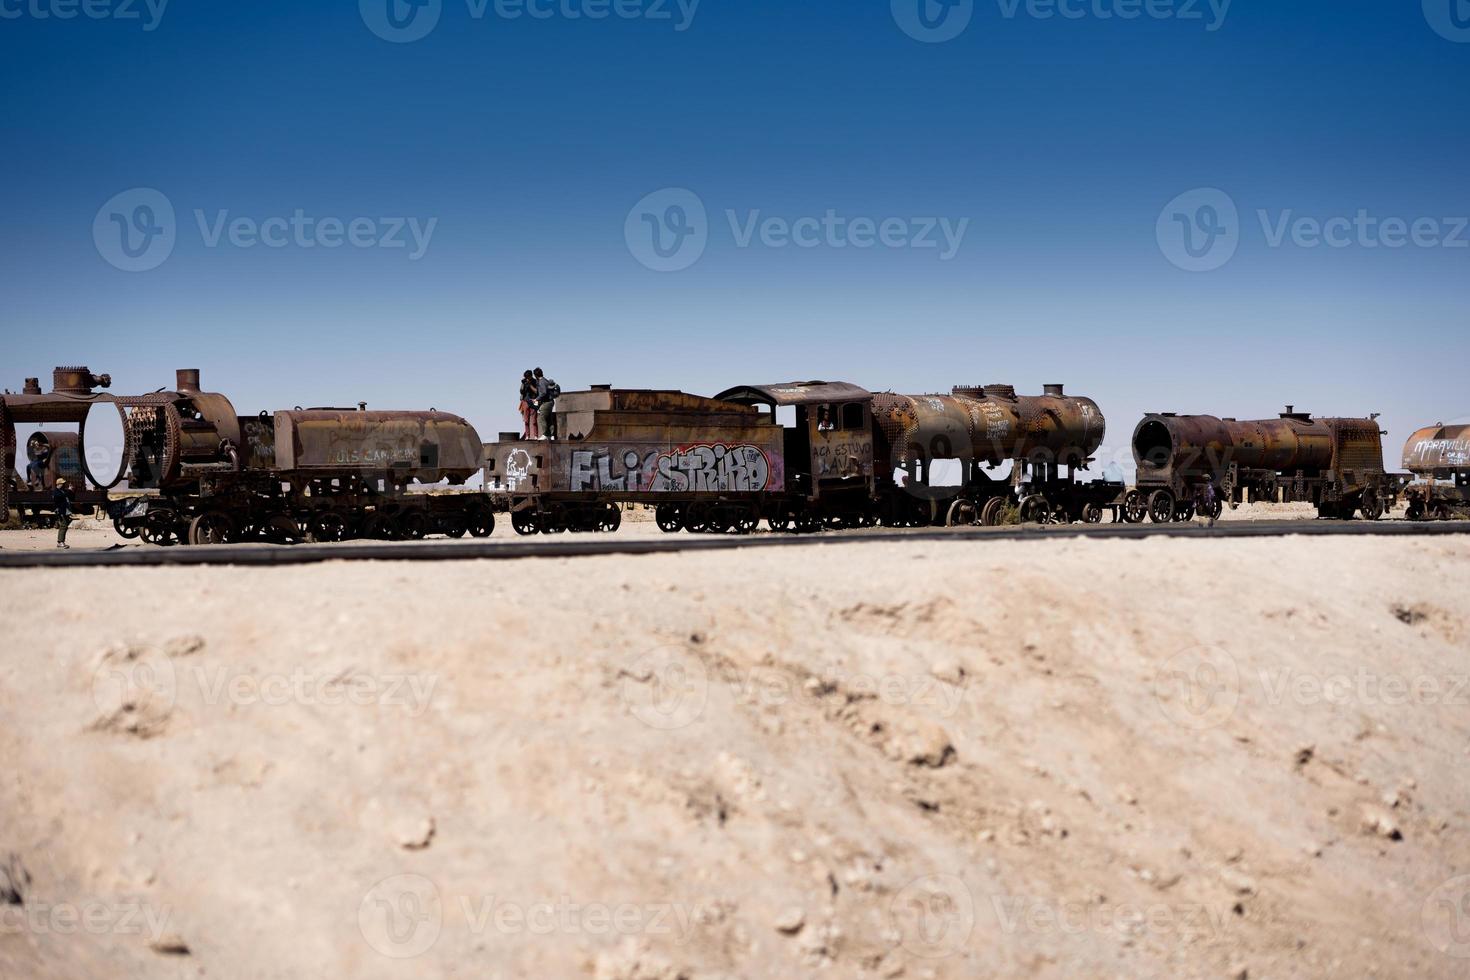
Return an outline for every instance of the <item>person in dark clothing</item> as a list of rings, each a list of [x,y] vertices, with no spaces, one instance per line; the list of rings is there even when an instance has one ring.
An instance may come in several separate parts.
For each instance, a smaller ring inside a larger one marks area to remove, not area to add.
[[[561,393],[560,386],[553,380],[545,376],[542,368],[538,367],[533,372],[537,391],[536,402],[540,428],[540,437],[544,439],[555,439],[557,435],[554,408],[555,400]]]
[[[33,457],[27,462],[26,473],[27,483],[32,490],[44,490],[45,480],[45,474],[51,457],[52,449],[43,439],[33,436],[28,443],[28,456]]]
[[[1199,489],[1197,512],[1207,519],[1207,526],[1213,528],[1216,522],[1215,508],[1216,494],[1213,482],[1207,480]]]
[[[532,371],[528,369],[524,372],[520,387],[520,397],[519,408],[523,422],[523,439],[530,440],[539,438],[538,421],[538,415],[536,407],[537,391],[537,384]]]
[[[72,518],[75,495],[65,477],[57,479],[52,495],[57,531],[57,547],[61,549],[69,549],[66,539],[67,534]]]

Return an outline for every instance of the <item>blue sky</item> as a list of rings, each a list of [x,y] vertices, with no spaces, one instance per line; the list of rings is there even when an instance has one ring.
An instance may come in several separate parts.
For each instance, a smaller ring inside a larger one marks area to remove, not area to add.
[[[711,392],[739,383],[823,377],[908,392],[1001,381],[1029,391],[1055,380],[1099,400],[1119,447],[1145,410],[1269,416],[1288,401],[1323,415],[1383,412],[1391,458],[1415,426],[1470,415],[1470,245],[1465,92],[1470,90],[1470,0],[1031,0],[800,0],[445,0],[224,4],[182,0],[45,0],[0,0],[1,168],[0,307],[9,388],[57,363],[85,362],[131,392],[171,384],[173,367],[195,366],[243,412],[320,403],[451,409],[472,418],[486,438],[515,426],[516,377],[538,364],[571,389],[599,382]],[[655,271],[654,228],[679,271]],[[119,251],[125,229],[140,259]]]

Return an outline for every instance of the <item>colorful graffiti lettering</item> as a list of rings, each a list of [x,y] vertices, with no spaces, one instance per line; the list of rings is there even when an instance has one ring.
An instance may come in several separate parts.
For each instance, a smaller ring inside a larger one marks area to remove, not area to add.
[[[773,466],[765,451],[756,445],[689,445],[675,449],[615,448],[577,449],[571,453],[570,487],[573,492],[614,490],[634,492],[753,492],[776,488],[780,481],[779,461]]]

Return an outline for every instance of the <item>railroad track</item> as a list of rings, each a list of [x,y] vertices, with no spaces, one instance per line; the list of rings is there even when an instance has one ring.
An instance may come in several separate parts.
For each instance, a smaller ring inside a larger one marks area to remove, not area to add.
[[[1224,522],[1211,529],[1199,524],[1155,525],[1092,525],[851,531],[804,535],[764,534],[745,536],[578,536],[551,538],[482,540],[438,540],[406,543],[201,546],[193,547],[120,546],[96,551],[0,551],[0,568],[201,565],[287,565],[337,561],[399,561],[506,560],[715,551],[743,548],[815,547],[880,542],[937,542],[968,543],[1073,539],[1138,540],[1158,537],[1211,539],[1357,535],[1427,537],[1470,534],[1470,521],[1415,523],[1405,521],[1357,522],[1292,520]]]

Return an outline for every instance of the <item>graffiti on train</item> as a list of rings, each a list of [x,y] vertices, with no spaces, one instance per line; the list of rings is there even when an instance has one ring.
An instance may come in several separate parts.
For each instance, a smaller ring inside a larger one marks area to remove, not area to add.
[[[574,450],[571,455],[570,487],[571,491],[690,492],[756,492],[781,488],[782,476],[779,457],[772,458],[758,445],[701,444],[674,448],[608,447]]]

